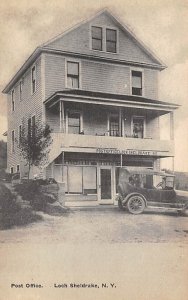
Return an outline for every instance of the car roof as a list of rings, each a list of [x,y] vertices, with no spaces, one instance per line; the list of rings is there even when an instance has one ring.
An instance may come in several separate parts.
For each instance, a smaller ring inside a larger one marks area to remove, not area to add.
[[[121,167],[121,170],[125,170],[127,172],[131,174],[129,175],[133,174],[150,175],[157,175],[167,177],[167,176],[174,177],[174,175],[169,173],[165,173],[164,171],[156,171],[150,168],[138,167]]]

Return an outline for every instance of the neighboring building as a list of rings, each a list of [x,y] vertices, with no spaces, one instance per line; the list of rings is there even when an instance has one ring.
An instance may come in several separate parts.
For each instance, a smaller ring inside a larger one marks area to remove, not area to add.
[[[107,10],[103,10],[93,17],[37,48],[7,85],[3,92],[8,94],[8,171],[13,172],[20,172],[23,177],[27,170],[20,156],[14,139],[19,137],[23,117],[31,125],[37,122],[44,122],[49,124],[53,131],[53,141],[49,157],[49,164],[40,170],[41,177],[54,177],[57,181],[64,181],[67,195],[67,199],[96,200],[100,203],[114,203],[119,166],[133,166],[160,169],[160,158],[174,157],[173,124],[173,111],[179,106],[174,104],[158,100],[158,74],[167,67],[124,25]],[[170,114],[171,136],[169,140],[160,140],[159,116]],[[34,169],[33,174],[39,171]]]

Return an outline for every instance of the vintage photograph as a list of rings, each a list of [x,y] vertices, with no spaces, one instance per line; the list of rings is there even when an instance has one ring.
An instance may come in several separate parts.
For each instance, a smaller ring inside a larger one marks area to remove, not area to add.
[[[74,0],[35,0],[1,1],[0,8],[0,38],[1,42],[0,57],[1,66],[0,83],[0,214],[0,300],[58,299],[145,300],[186,300],[188,296],[188,157],[188,104],[187,100],[188,88],[187,82],[188,78],[188,2],[183,0],[146,1],[108,0],[98,1]]]

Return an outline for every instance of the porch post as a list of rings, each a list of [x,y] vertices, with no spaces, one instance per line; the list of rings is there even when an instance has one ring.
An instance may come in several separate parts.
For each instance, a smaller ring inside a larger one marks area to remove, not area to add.
[[[174,112],[170,112],[170,140],[174,140]]]
[[[59,106],[59,115],[60,125],[59,123],[60,127],[60,133],[62,130],[62,103],[60,99]]]
[[[120,165],[122,168],[122,153],[120,156]]]
[[[64,169],[64,150],[62,153],[62,162],[61,166],[62,176],[62,182],[64,182],[63,167]]]
[[[123,109],[119,108],[119,135],[121,138],[122,134],[122,110]]]
[[[62,125],[63,133],[65,133],[65,121],[64,108],[64,103],[65,102],[61,101],[61,108],[62,122],[63,124]]]

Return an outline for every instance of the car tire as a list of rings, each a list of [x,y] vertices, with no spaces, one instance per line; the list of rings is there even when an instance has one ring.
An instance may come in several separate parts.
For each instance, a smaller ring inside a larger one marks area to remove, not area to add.
[[[140,214],[144,211],[146,204],[145,206],[145,202],[142,196],[138,195],[132,195],[128,200],[127,205],[128,211],[132,214]]]

